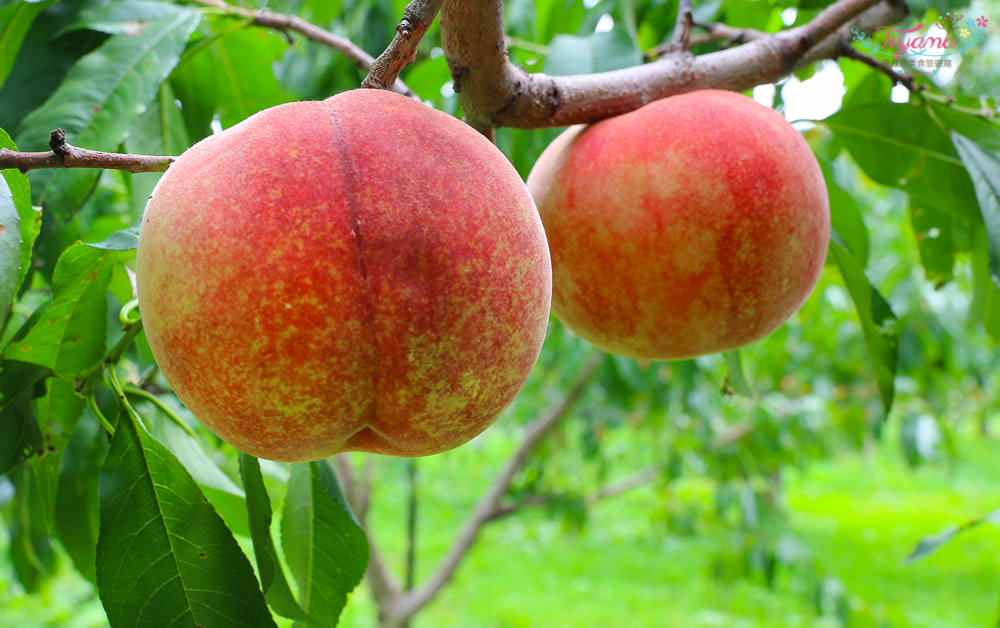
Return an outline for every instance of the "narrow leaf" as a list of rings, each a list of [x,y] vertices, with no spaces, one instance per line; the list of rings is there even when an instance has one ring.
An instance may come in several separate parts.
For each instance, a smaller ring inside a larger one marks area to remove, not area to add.
[[[155,96],[159,87],[176,65],[199,19],[199,13],[185,9],[171,16],[142,25],[137,32],[112,36],[97,49],[81,58],[69,72],[55,93],[39,108],[26,117],[21,125],[18,144],[29,150],[44,148],[52,129],[60,127],[66,131],[68,141],[87,148],[114,151],[124,138],[132,124]],[[36,202],[50,207],[61,220],[70,217],[83,202],[97,182],[101,171],[88,169],[50,170],[32,171],[32,191]]]
[[[91,582],[96,582],[96,549],[99,525],[99,476],[102,464],[108,451],[108,442],[102,433],[100,426],[91,415],[78,423],[63,454],[55,501],[54,528],[62,545],[68,552],[76,569]]]
[[[28,30],[38,13],[51,4],[53,0],[47,0],[43,2],[31,2],[23,0],[15,0],[0,7],[0,85],[1,87],[9,73],[26,34]]]
[[[29,398],[35,396],[33,392],[38,383],[51,374],[50,369],[34,364],[8,360],[0,361],[0,410],[4,409],[25,393],[29,393]]]
[[[7,183],[5,177],[0,177],[0,331],[4,327],[19,286],[19,280],[21,252],[20,219],[12,192]]]
[[[1000,292],[992,278],[990,267],[990,254],[988,247],[987,235],[984,229],[977,229],[972,232],[972,259],[973,293],[969,311],[969,315],[972,320],[981,323],[986,331],[995,341],[1000,342]]]
[[[860,318],[866,344],[882,399],[884,414],[888,416],[894,396],[894,383],[898,352],[898,339],[897,320],[889,305],[868,280],[863,268],[834,231],[830,244],[830,252],[842,275]]]
[[[118,0],[114,2],[93,3],[82,8],[77,14],[75,20],[60,29],[56,36],[76,30],[87,29],[112,34],[133,34],[139,31],[145,23],[172,16],[185,9],[178,6],[155,0]]]
[[[111,251],[122,251],[133,250],[137,248],[138,240],[138,229],[130,228],[118,231],[110,235],[102,241],[97,243],[88,243],[87,245],[94,248]]]
[[[940,533],[922,538],[908,556],[904,559],[905,563],[913,562],[931,553],[949,541],[957,535],[983,523],[991,523],[996,524],[1000,523],[1000,509],[997,509],[983,516],[949,528]]]
[[[113,264],[123,257],[120,252],[97,249],[78,243],[65,250],[60,257],[53,275],[53,299],[41,318],[23,339],[12,344],[3,352],[6,358],[45,366],[60,375],[75,376],[97,363],[103,356],[105,345],[107,306],[106,289],[110,280]]]
[[[952,279],[956,250],[956,217],[954,213],[943,211],[933,206],[920,206],[915,199],[911,198],[909,209],[910,223],[915,235],[920,258],[927,280],[939,288]]]
[[[15,283],[18,287],[22,284],[29,270],[32,248],[35,240],[40,232],[41,222],[41,213],[31,206],[29,185],[27,176],[14,169],[2,170],[2,181],[0,181],[0,207],[7,199],[14,204],[17,216],[19,239],[19,257],[16,264],[18,270]],[[0,129],[0,148],[18,149],[6,132]],[[2,329],[2,316],[0,316],[0,329]]]
[[[44,444],[37,420],[32,411],[27,395],[21,395],[0,412],[0,474],[6,473],[43,449]]]
[[[274,75],[271,65],[279,59],[285,50],[283,42],[261,29],[242,28],[223,36],[181,66],[171,82],[183,104],[183,113],[189,124],[193,138],[209,133],[207,123],[216,112],[223,127],[228,128],[262,109],[289,101],[292,97],[284,92]],[[190,116],[196,112],[199,120],[195,121]]]
[[[739,350],[728,351],[724,354],[728,368],[727,383],[737,393],[747,397],[756,398],[756,392],[746,376],[742,364],[742,360]]]
[[[97,547],[97,586],[112,627],[151,625],[217,627],[242,626],[274,626],[250,565],[227,527],[208,503],[190,475],[170,452],[139,428],[133,419],[125,415],[120,419],[100,477],[100,534]]]
[[[10,559],[19,582],[30,593],[38,591],[49,577],[55,573],[56,560],[46,518],[44,503],[31,468],[26,463],[13,471],[12,478],[15,488],[15,495],[10,525]]]
[[[293,464],[285,500],[281,529],[282,545],[290,568],[299,586],[299,599],[309,614],[335,625],[348,595],[359,583],[367,566],[368,546],[364,532],[338,500],[339,491],[331,486],[332,471],[323,468],[329,461]]]
[[[270,498],[266,490],[260,468],[259,460],[242,452],[239,455],[240,471],[246,494],[246,504],[250,525],[250,531],[260,579],[265,598],[271,608],[281,616],[321,626],[332,626],[332,623],[326,623],[311,617],[296,601],[289,585],[275,547],[270,529],[272,518]]]
[[[1000,153],[988,151],[969,139],[957,133],[952,133],[952,140],[972,179],[983,221],[985,225],[989,255],[989,272],[993,283],[1000,287]]]
[[[862,267],[866,267],[869,254],[869,234],[862,217],[861,211],[853,197],[837,183],[831,165],[822,159],[820,163],[828,192],[832,227],[842,239],[849,250],[857,259]]]

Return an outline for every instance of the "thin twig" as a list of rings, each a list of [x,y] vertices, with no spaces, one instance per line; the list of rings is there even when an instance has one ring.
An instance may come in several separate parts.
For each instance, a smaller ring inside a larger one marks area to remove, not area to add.
[[[201,4],[221,9],[225,14],[251,19],[254,25],[274,29],[287,35],[289,31],[301,34],[311,41],[331,48],[343,54],[359,68],[365,71],[369,71],[375,59],[349,39],[336,35],[296,16],[272,12],[266,9],[254,10],[232,5],[222,0],[197,0]],[[417,95],[403,82],[397,78],[386,87],[413,98]]]
[[[663,471],[658,467],[649,467],[605,486],[584,497],[584,502],[587,506],[591,506],[603,500],[612,498],[647,484],[657,478]],[[506,517],[528,506],[542,506],[552,504],[558,496],[546,495],[533,495],[519,501],[497,506],[490,517],[490,522]]]
[[[843,39],[841,48],[840,56],[861,62],[879,71],[886,75],[895,83],[899,83],[911,91],[915,91],[925,89],[926,85],[917,85],[915,82],[916,78],[913,74],[906,71],[897,71],[892,66],[863,53],[853,47],[847,39]]]
[[[692,0],[680,0],[678,10],[675,27],[671,44],[672,52],[687,53],[690,48],[691,29],[693,24],[692,5]]]
[[[595,353],[584,364],[563,399],[547,413],[530,424],[518,449],[468,518],[448,553],[424,585],[399,597],[389,610],[397,619],[411,616],[430,601],[445,584],[450,580],[462,559],[473,545],[482,527],[491,520],[492,514],[498,507],[502,498],[508,491],[514,477],[547,434],[567,416],[575,403],[582,397],[603,359],[603,354]]]
[[[31,170],[46,168],[93,168],[122,170],[134,173],[166,171],[175,158],[170,156],[157,156],[111,153],[79,148],[66,143],[64,129],[57,129],[51,132],[49,144],[52,150],[45,152],[23,152],[0,148],[0,169],[19,169],[23,174]]]
[[[738,28],[722,23],[703,24],[692,22],[692,27],[702,29],[703,33],[690,35],[689,47],[695,47],[718,42],[725,42],[724,48],[732,47],[771,36],[771,33],[752,28]],[[651,61],[675,52],[675,44],[671,41],[656,47],[644,55],[645,61]]]
[[[362,87],[386,89],[396,81],[403,68],[414,61],[419,43],[439,12],[443,0],[413,0],[405,7],[403,18],[396,28],[396,35],[382,54],[370,64],[368,75],[362,82]]]

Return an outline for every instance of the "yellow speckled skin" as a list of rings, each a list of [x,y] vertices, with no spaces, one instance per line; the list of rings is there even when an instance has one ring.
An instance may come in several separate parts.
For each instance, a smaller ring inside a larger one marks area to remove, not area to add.
[[[499,150],[461,121],[399,95],[381,90],[355,90],[321,102],[292,103],[268,109],[191,147],[172,165],[153,192],[142,221],[137,257],[138,294],[145,331],[157,362],[180,398],[208,428],[243,452],[277,461],[306,461],[353,449],[408,457],[437,453],[463,444],[489,426],[518,393],[535,362],[544,337],[550,304],[551,270],[547,244],[536,209],[520,177]]]
[[[526,182],[543,219],[551,250],[553,270],[553,312],[575,333],[607,351],[641,359],[679,359],[738,348],[768,335],[788,319],[809,296],[823,267],[830,233],[829,203],[823,176],[813,153],[798,132],[778,113],[734,92],[705,90],[658,100],[636,111],[590,125],[569,128],[544,151]]]

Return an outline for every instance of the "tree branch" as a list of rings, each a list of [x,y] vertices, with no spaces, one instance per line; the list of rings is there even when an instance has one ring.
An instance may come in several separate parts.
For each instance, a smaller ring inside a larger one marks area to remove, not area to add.
[[[661,469],[657,467],[649,467],[605,486],[593,493],[584,497],[586,505],[591,506],[605,499],[612,498],[651,482],[661,473]],[[497,506],[492,513],[489,522],[511,515],[524,507],[548,505],[554,501],[554,496],[548,495],[532,495],[522,500]]]
[[[568,415],[572,407],[582,396],[604,358],[603,354],[595,353],[586,361],[563,399],[546,414],[529,425],[518,449],[478,504],[464,525],[449,552],[428,580],[422,587],[401,595],[387,610],[399,622],[411,616],[428,603],[451,578],[461,561],[473,545],[482,527],[493,518],[493,513],[499,508],[501,499],[507,492],[514,477],[546,435],[562,420]]]
[[[554,76],[527,73],[509,63],[503,36],[502,0],[471,2],[447,0],[442,8],[442,43],[468,123],[478,129],[493,125],[523,128],[553,127],[593,121],[631,111],[651,101],[675,94],[709,87],[741,91],[772,82],[798,68],[824,58],[836,58],[840,53],[840,42],[847,24],[853,21],[863,30],[898,21],[907,14],[906,4],[893,0],[840,0],[825,9],[807,24],[755,40],[742,46],[696,56],[674,54],[650,63],[621,70],[586,75]]]
[[[368,74],[362,82],[362,87],[388,89],[398,80],[398,75],[404,67],[414,61],[419,43],[439,12],[443,0],[413,0],[404,8],[404,15],[400,23],[396,28],[396,35],[384,52],[371,63]]]
[[[66,143],[64,129],[57,129],[51,132],[49,144],[52,150],[47,152],[23,152],[0,148],[0,169],[17,169],[24,173],[34,169],[51,168],[94,168],[123,170],[134,173],[166,171],[175,158],[170,156],[154,156],[110,153],[79,148]]]
[[[299,33],[311,41],[331,48],[343,54],[359,68],[369,72],[375,59],[349,39],[337,35],[295,16],[275,13],[266,9],[254,10],[236,6],[221,0],[196,0],[203,5],[217,8],[226,14],[250,19],[254,25],[274,29],[288,35],[289,31]],[[414,98],[415,93],[399,79],[395,77],[384,87]]]

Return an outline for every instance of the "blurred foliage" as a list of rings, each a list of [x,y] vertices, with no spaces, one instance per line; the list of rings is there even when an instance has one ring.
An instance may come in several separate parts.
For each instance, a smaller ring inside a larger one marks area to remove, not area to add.
[[[928,464],[958,464],[963,455],[954,434],[987,423],[1000,395],[996,343],[1000,335],[1000,128],[994,118],[1000,90],[1000,39],[993,32],[984,46],[957,60],[952,75],[920,76],[928,91],[903,97],[884,75],[852,60],[827,61],[774,85],[773,105],[788,113],[808,82],[832,76],[845,92],[836,114],[802,127],[828,178],[835,233],[827,266],[810,300],[791,321],[762,342],[730,354],[670,363],[642,363],[609,355],[567,421],[534,453],[507,496],[511,503],[540,504],[565,533],[588,529],[602,489],[631,473],[649,470],[666,528],[660,534],[699,535],[725,529],[725,542],[708,548],[710,574],[723,583],[748,580],[771,588],[787,578],[802,582],[813,611],[846,626],[906,626],[880,599],[859,599],[848,583],[812,560],[808,544],[790,531],[785,478],[844,452],[883,447],[888,433],[897,434],[896,452],[913,470]],[[336,615],[364,566],[363,538],[350,521],[327,465],[261,465],[260,472],[200,425],[169,391],[141,334],[120,313],[131,300],[134,233],[157,175],[105,171],[7,171],[0,180],[0,223],[19,225],[0,244],[0,514],[8,532],[8,563],[24,592],[47,596],[49,579],[69,562],[87,581],[102,582],[95,565],[125,564],[97,541],[121,534],[98,515],[115,497],[102,468],[138,451],[147,457],[126,460],[133,476],[184,487],[172,509],[158,515],[165,523],[163,535],[143,543],[161,550],[175,534],[168,519],[192,514],[225,540],[226,566],[246,576],[250,548],[259,573],[271,573],[261,592],[249,578],[227,593],[235,613],[265,601],[282,616]],[[0,146],[42,151],[52,128],[66,128],[70,142],[89,149],[177,155],[194,142],[272,104],[323,97],[358,86],[364,73],[332,49],[249,25],[246,18],[197,3],[147,0],[2,1],[0,15]],[[563,75],[630,66],[671,37],[678,4],[670,0],[510,0],[505,6],[511,60],[529,71]],[[378,54],[391,38],[406,3],[399,0],[245,0],[233,4],[301,16]],[[563,395],[592,349],[553,320],[538,365],[520,397],[485,439],[509,439]],[[772,31],[807,21],[830,2],[819,0],[695,2],[695,20]],[[402,78],[428,105],[461,115],[435,25]],[[558,130],[497,130],[496,142],[523,176]],[[912,2],[910,24],[931,22],[962,4],[946,1]],[[295,531],[328,517],[343,531],[298,544]],[[341,578],[313,572],[313,557],[352,555]],[[128,593],[101,586],[102,599],[113,617],[128,610]],[[300,608],[288,583],[301,592],[320,585],[338,593]],[[141,414],[152,435],[120,428],[110,440],[104,428],[128,421]],[[1000,21],[1000,2],[978,3],[965,12]],[[282,523],[283,557],[269,536],[273,502]],[[694,499],[679,488],[692,480],[708,488]]]

